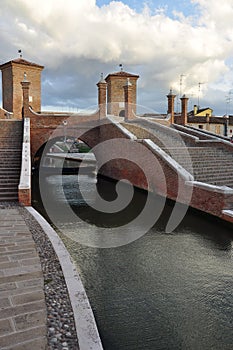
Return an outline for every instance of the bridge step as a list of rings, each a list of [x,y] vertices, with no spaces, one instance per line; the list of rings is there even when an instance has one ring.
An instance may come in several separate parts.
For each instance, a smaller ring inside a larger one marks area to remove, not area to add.
[[[0,120],[0,129],[1,133],[0,140],[0,201],[18,201],[18,186],[20,177],[21,163],[22,136],[22,121],[14,120]]]
[[[188,138],[183,138],[183,133],[175,133],[173,128],[166,127],[162,127],[156,123],[145,120],[137,120],[129,123],[123,123],[123,125],[140,139],[149,138],[172,157],[178,163],[188,171],[193,174],[194,180],[216,185],[233,187],[233,152],[227,150],[220,146],[216,147],[202,143],[202,147],[188,144]]]

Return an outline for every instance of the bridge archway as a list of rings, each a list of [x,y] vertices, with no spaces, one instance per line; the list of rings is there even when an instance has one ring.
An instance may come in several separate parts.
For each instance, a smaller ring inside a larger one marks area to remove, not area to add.
[[[63,147],[64,153],[72,153],[72,150],[77,150],[77,154],[79,152],[79,148],[81,148],[80,143],[83,143],[82,148],[90,149],[91,151],[91,146],[86,143],[82,138],[77,139],[72,136],[68,135],[65,141],[63,136],[59,136],[52,138],[51,138],[47,141],[43,143],[35,153],[32,159],[32,167],[35,169],[39,169],[40,165],[41,165],[41,160],[42,162],[45,160],[47,152],[48,153],[59,153]],[[57,148],[57,152],[56,151]]]

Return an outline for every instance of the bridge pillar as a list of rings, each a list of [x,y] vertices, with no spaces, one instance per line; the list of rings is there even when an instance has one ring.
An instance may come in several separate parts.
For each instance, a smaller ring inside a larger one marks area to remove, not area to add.
[[[168,100],[168,109],[167,113],[171,115],[171,118],[170,121],[172,125],[174,122],[174,102],[176,95],[173,94],[172,90],[172,88],[167,96]]]
[[[97,83],[98,89],[98,100],[99,114],[100,118],[105,118],[106,116],[106,112],[107,90],[107,84],[103,77],[103,74],[101,74],[101,80]]]
[[[31,83],[27,80],[27,77],[25,72],[24,75],[24,79],[21,83],[23,92],[23,117],[27,117],[27,113],[29,110],[29,87]]]
[[[187,123],[188,106],[188,98],[184,95],[180,98],[181,102],[181,125],[186,125]]]
[[[125,108],[125,121],[134,119],[133,106],[133,96],[132,91],[133,93],[132,85],[129,78],[127,78],[127,82],[125,86],[123,86],[124,90]]]

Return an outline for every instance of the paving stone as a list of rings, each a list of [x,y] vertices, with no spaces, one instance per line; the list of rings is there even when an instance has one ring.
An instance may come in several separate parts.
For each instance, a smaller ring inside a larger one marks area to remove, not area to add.
[[[21,274],[20,274],[16,276],[8,276],[0,277],[0,284],[3,283],[16,282],[20,281],[31,280],[38,277],[39,278],[43,276],[42,271],[36,271],[36,272]]]
[[[16,262],[8,262],[10,261],[6,262],[0,263],[0,269],[4,269],[17,267],[18,265],[18,263]]]
[[[22,344],[17,345],[8,347],[4,347],[4,349],[3,350],[39,350],[45,350],[47,347],[47,338],[45,337],[39,337],[37,339],[22,343]]]
[[[13,345],[18,344],[24,342],[28,340],[31,340],[32,336],[32,331],[31,329],[25,331],[13,333],[8,335],[2,336],[0,338],[1,349],[4,349],[4,347],[10,347],[11,350],[12,348],[12,343]],[[33,328],[33,336],[34,338],[46,336],[46,327],[44,326],[39,326],[41,327]],[[24,345],[22,343],[21,346],[23,346]],[[23,347],[22,347],[22,349],[26,349]],[[29,349],[32,350],[32,349],[33,348]]]
[[[7,257],[9,256],[0,256],[0,262],[2,262],[0,263],[9,261],[11,260]]]
[[[1,310],[0,315],[0,319],[3,319],[12,317],[31,312],[45,309],[45,302],[44,300],[40,300],[40,301],[29,303],[22,305],[11,307],[5,308]],[[1,341],[0,343],[1,345]]]
[[[15,268],[9,268],[4,270],[4,276],[14,276],[20,274],[25,274],[36,271],[41,271],[41,266],[42,265],[38,264],[37,265],[17,267]]]
[[[35,258],[21,260],[20,265],[21,263],[21,266],[36,265],[40,264],[40,260],[39,257],[33,257]]]
[[[24,315],[17,316],[13,318],[15,325],[16,330],[25,330],[29,328],[41,326],[39,325],[45,325],[46,323],[47,314],[46,314],[45,310],[41,310],[36,312],[24,314]]]
[[[37,257],[37,254],[35,250],[34,250],[29,253],[19,253],[21,254],[15,253],[14,255],[10,255],[9,257],[10,261],[21,260],[27,259],[28,257],[28,259]]]
[[[17,289],[17,287],[16,283],[12,282],[10,283],[0,284],[0,295],[1,297],[1,292],[5,291],[9,291],[15,289]]]
[[[44,295],[43,291],[38,291],[31,293],[21,294],[16,296],[12,296],[11,299],[13,305],[20,305],[33,302],[35,301],[44,300]]]
[[[0,336],[1,336],[7,333],[11,333],[14,332],[13,324],[12,323],[10,319],[3,319],[5,320],[0,320]],[[0,345],[1,347],[1,342]]]
[[[44,286],[44,282],[42,277],[40,278],[38,278],[25,281],[20,281],[16,283],[16,284],[18,288],[23,288],[21,289],[28,287],[35,287],[39,286],[43,287]]]
[[[6,308],[11,306],[10,300],[7,298],[0,298],[0,309]]]
[[[35,250],[35,249],[30,248],[32,249],[18,249],[18,251],[9,251],[3,250],[5,251],[1,253],[2,256],[9,255],[7,256],[13,255],[17,253],[18,254],[24,253],[26,254],[32,252],[36,251]]]
[[[7,253],[10,252],[8,253],[16,251],[23,249],[26,249],[35,248],[35,243],[28,243],[26,244],[16,244],[13,246],[9,246],[11,247],[7,248]]]
[[[4,247],[9,248],[16,246],[16,243],[14,242],[9,242],[5,240],[3,240],[5,241],[1,240],[2,243],[0,243],[0,247]]]

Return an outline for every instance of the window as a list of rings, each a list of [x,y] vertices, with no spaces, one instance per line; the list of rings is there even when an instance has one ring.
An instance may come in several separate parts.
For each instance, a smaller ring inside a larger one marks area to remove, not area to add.
[[[199,130],[200,129],[203,129],[203,125],[198,125]]]

